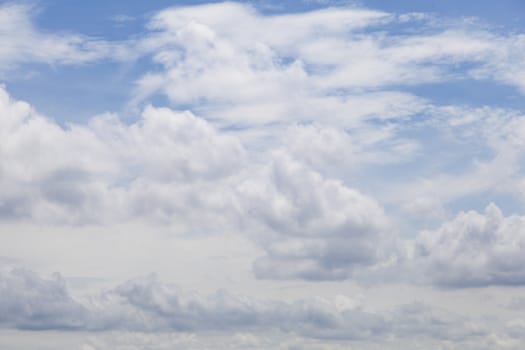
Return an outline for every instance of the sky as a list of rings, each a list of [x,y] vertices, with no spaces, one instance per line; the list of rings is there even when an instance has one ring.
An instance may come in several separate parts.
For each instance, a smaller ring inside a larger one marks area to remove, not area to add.
[[[525,34],[525,2],[516,0],[463,2],[422,0],[302,1],[89,1],[44,0],[40,1],[0,1],[0,348],[11,350],[107,350],[250,349],[324,350],[329,349],[522,349],[525,345]]]

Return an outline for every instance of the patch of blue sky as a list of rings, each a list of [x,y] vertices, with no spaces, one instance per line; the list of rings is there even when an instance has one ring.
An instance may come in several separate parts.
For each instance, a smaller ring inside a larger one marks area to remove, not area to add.
[[[35,22],[43,28],[55,31],[71,31],[81,33],[89,36],[102,37],[107,40],[123,40],[144,30],[144,26],[150,17],[158,11],[171,6],[182,6],[217,2],[221,1],[187,0],[161,0],[139,1],[115,0],[110,1],[102,0],[91,0],[87,6],[81,2],[68,0],[44,0],[39,3],[40,13]]]
[[[506,32],[514,30],[522,32],[525,28],[525,2],[522,0],[502,0],[498,1],[488,0],[464,1],[450,0],[399,0],[395,1],[387,0],[362,0],[353,2],[355,4],[360,4],[365,7],[393,13],[407,13],[414,12],[427,13],[446,18],[463,18],[474,17],[479,19],[483,22],[490,24],[497,27],[504,27]]]
[[[148,69],[150,59],[146,57],[137,61],[124,63],[110,62],[103,62],[69,66],[51,66],[43,64],[26,64],[18,68],[19,72],[26,72],[26,74],[20,74],[18,79],[15,74],[7,82],[8,89],[14,98],[29,101],[41,113],[56,120],[61,125],[67,122],[82,123],[95,115],[106,112],[124,112],[128,103],[134,82],[140,75]]]
[[[472,137],[467,140],[457,136],[453,136],[445,130],[434,126],[407,122],[406,127],[401,128],[396,136],[403,140],[412,140],[418,145],[415,153],[399,161],[382,163],[374,163],[360,170],[358,177],[365,179],[370,188],[385,186],[384,175],[388,174],[388,184],[428,179],[438,174],[447,174],[453,176],[460,176],[474,169],[476,163],[489,161],[495,156],[495,152],[491,149],[479,138]],[[396,146],[387,142],[379,145],[378,149],[389,149]]]
[[[300,13],[333,7],[350,6],[357,7],[361,5],[345,0],[292,0],[276,1],[254,0],[248,0],[246,1],[234,1],[241,3],[247,3],[253,5],[262,15],[273,15],[293,13]]]
[[[496,204],[501,210],[505,216],[522,214],[525,209],[525,204],[523,200],[514,195],[506,193],[500,193],[492,191],[486,191],[466,196],[463,196],[450,202],[448,205],[449,209],[453,212],[467,211],[474,210],[479,212],[483,212],[486,206],[492,203]]]
[[[396,86],[396,90],[407,92],[411,93],[420,97],[431,99],[434,104],[441,105],[467,105],[473,107],[480,107],[484,106],[499,107],[524,111],[525,109],[525,100],[519,90],[512,86],[492,80],[452,79],[445,82],[441,82],[425,84]]]

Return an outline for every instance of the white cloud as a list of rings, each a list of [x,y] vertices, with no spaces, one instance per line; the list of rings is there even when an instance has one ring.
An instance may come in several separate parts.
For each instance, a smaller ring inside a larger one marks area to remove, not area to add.
[[[155,61],[165,68],[163,72],[146,74],[138,83],[136,102],[155,92],[165,93],[175,104],[192,104],[201,113],[232,122],[247,125],[290,120],[309,120],[325,118],[337,123],[356,123],[354,119],[365,116],[396,117],[421,108],[422,101],[408,94],[386,92],[370,95],[334,94],[332,90],[350,87],[352,79],[348,79],[345,85],[330,83],[330,77],[344,77],[337,70],[338,66],[356,54],[346,55],[336,63],[332,62],[320,63],[315,60],[341,50],[349,34],[352,42],[352,31],[377,23],[388,17],[385,13],[353,8],[322,10],[305,14],[270,16],[263,16],[247,5],[225,3],[193,7],[168,9],[161,12],[152,19],[150,27],[156,30],[141,44],[150,49],[156,49]],[[336,50],[320,50],[313,54],[304,51],[314,43],[324,43],[336,38],[341,41]],[[368,66],[364,69],[354,69],[354,75],[358,72],[370,81],[370,74],[385,75],[372,67]],[[332,69],[316,68],[318,64],[333,65],[337,68]],[[363,103],[367,100],[375,100],[375,104]],[[345,67],[352,67],[353,62],[349,62]]]
[[[423,122],[411,124],[408,128],[415,130],[422,135],[415,138],[418,148],[409,161],[417,162],[417,166],[408,171],[406,180],[393,186],[390,182],[384,191],[382,201],[403,209],[403,214],[434,219],[443,219],[450,215],[450,204],[466,199],[486,198],[483,202],[477,201],[478,205],[483,205],[492,200],[514,200],[523,201],[523,173],[520,165],[525,157],[525,148],[521,136],[525,127],[522,113],[517,110],[485,106],[476,108],[472,107],[448,105],[450,106],[430,106],[427,111],[428,117]],[[398,126],[398,132],[403,134],[404,126]]]
[[[414,139],[404,138],[398,134],[400,129],[390,124],[380,125],[366,125],[345,130],[323,124],[314,123],[312,124],[295,124],[285,130],[280,141],[284,150],[294,159],[323,174],[328,174],[335,178],[347,179],[351,174],[369,166],[391,164],[411,160],[419,150],[419,142]]]
[[[0,4],[0,40],[3,44],[0,49],[0,76],[6,75],[17,65],[25,63],[62,64],[79,64],[107,59],[122,59],[134,52],[127,49],[124,43],[114,43],[77,34],[63,33],[46,33],[33,25],[33,17],[36,11],[35,7],[24,4],[9,3]]]
[[[423,112],[426,102],[410,94],[387,90],[397,86],[412,86],[424,83],[442,83],[473,78],[503,80],[513,85],[520,84],[503,76],[517,77],[514,61],[494,58],[512,51],[518,36],[506,38],[478,28],[446,22],[438,23],[420,16],[410,17],[410,23],[420,28],[420,32],[397,34],[390,32],[388,27],[408,20],[385,13],[360,8],[344,7],[312,11],[307,13],[275,15],[262,15],[249,5],[236,3],[222,3],[187,7],[176,7],[161,11],[152,18],[149,25],[150,33],[139,45],[143,52],[154,52],[154,62],[160,65],[160,72],[150,72],[139,79],[133,103],[138,103],[156,93],[165,94],[174,105],[190,105],[200,114],[234,124],[249,125],[302,120],[307,121],[316,120],[344,126],[353,125],[363,119],[408,117]]]
[[[0,207],[4,219],[59,224],[102,224],[141,220],[172,226],[174,232],[185,235],[192,234],[238,232],[256,241],[267,251],[267,256],[256,262],[257,275],[273,278],[343,279],[349,277],[355,268],[375,265],[396,255],[387,252],[394,239],[394,230],[387,225],[388,221],[380,205],[371,198],[335,179],[328,178],[291,158],[286,152],[262,154],[258,162],[247,161],[245,148],[234,135],[218,131],[206,121],[187,112],[175,112],[168,109],[147,107],[139,121],[126,126],[114,115],[97,116],[86,125],[72,125],[64,129],[34,112],[27,103],[12,101],[3,90],[0,108],[6,112],[2,122],[2,166]]]
[[[415,242],[415,254],[413,263],[421,268],[425,278],[438,285],[448,287],[474,287],[492,285],[523,285],[525,281],[525,274],[522,268],[525,258],[525,218],[521,216],[513,216],[505,217],[496,205],[490,204],[482,214],[472,211],[460,213],[454,220],[444,223],[438,230],[422,232]]]
[[[394,247],[394,234],[382,209],[373,199],[353,189],[349,188],[339,181],[325,178],[282,154],[276,154],[271,164],[260,172],[259,176],[246,181],[240,185],[240,191],[246,199],[244,206],[247,213],[264,226],[255,239],[261,242],[268,254],[255,262],[255,271],[258,276],[268,278],[302,278],[318,280],[329,279],[344,279],[350,276],[354,268],[370,266],[391,258],[395,251],[387,252]]]
[[[178,215],[183,217],[192,213],[184,213],[184,202],[193,201],[186,209],[197,210],[199,203],[206,206],[205,202],[220,209],[225,198],[219,198],[210,183],[226,178],[233,172],[239,170],[243,161],[244,153],[242,146],[234,137],[217,133],[211,125],[188,112],[175,112],[165,109],[146,108],[140,121],[127,126],[113,116],[107,115],[94,118],[87,126],[70,125],[66,130],[34,112],[28,104],[11,100],[5,91],[0,90],[0,107],[4,115],[0,121],[2,168],[0,183],[2,190],[0,210],[4,218],[31,218],[36,221],[77,223],[114,221],[134,215],[155,217],[159,219],[171,221]],[[210,188],[211,192],[197,192],[198,186]]]
[[[477,79],[490,79],[513,86],[517,87],[522,94],[525,93],[525,86],[523,83],[525,75],[525,65],[522,58],[525,53],[525,35],[521,34],[517,34],[492,38],[492,45],[493,49],[490,57],[485,64],[471,72],[472,76]]]

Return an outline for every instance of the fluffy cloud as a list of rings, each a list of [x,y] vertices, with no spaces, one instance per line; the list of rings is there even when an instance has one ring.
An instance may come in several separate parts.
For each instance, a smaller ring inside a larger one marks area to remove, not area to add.
[[[27,103],[12,100],[3,89],[0,95],[0,107],[3,112],[0,131],[1,140],[0,212],[4,220],[31,220],[37,222],[69,223],[73,224],[119,222],[132,219],[144,219],[173,226],[177,234],[241,232],[262,247],[266,254],[255,261],[253,270],[259,278],[326,280],[346,279],[395,266],[404,255],[395,235],[397,229],[384,213],[381,205],[371,197],[324,173],[340,175],[337,171],[329,172],[329,165],[356,159],[357,163],[374,159],[376,145],[394,140],[388,132],[363,141],[337,129],[315,125],[294,126],[285,132],[280,151],[275,146],[255,154],[257,161],[247,161],[247,150],[235,133],[219,131],[208,122],[188,112],[177,112],[163,108],[147,107],[138,122],[126,124],[111,114],[95,117],[86,125],[73,125],[63,128],[35,112]],[[435,284],[457,286],[504,284],[521,284],[525,281],[520,274],[519,243],[512,243],[509,237],[521,230],[515,218],[502,219],[493,206],[487,219],[493,226],[461,228],[462,222],[472,219],[476,223],[478,213],[463,214],[434,233],[425,232],[416,243],[416,258],[409,262],[420,266]],[[501,151],[522,146],[518,134],[522,124],[518,117],[512,117],[485,136],[491,146]],[[486,236],[487,240],[474,256],[467,250],[484,242],[476,240]],[[357,149],[350,158],[339,159],[342,149]],[[496,249],[493,242],[501,242],[501,251]],[[370,158],[358,159],[370,151]],[[477,230],[489,233],[478,235]]]
[[[218,131],[206,121],[187,112],[175,112],[168,109],[147,107],[138,121],[127,126],[114,116],[105,115],[94,118],[86,125],[71,125],[65,129],[34,112],[28,104],[11,100],[6,92],[2,91],[0,107],[5,113],[1,121],[2,143],[2,166],[0,207],[4,219],[74,224],[119,222],[127,220],[143,219],[174,226],[176,232],[184,234],[234,231],[243,232],[264,248],[268,255],[256,262],[255,269],[259,276],[276,278],[341,279],[349,277],[355,268],[375,265],[396,255],[388,251],[392,245],[393,235],[381,206],[371,198],[337,180],[328,178],[292,158],[285,152],[259,154],[262,164],[247,161],[245,148],[235,135]]]
[[[401,207],[402,215],[435,223],[446,216],[451,201],[485,192],[510,194],[521,188],[519,160],[510,146],[496,145],[486,131],[500,129],[514,111],[485,107],[436,106],[430,101],[406,92],[421,84],[444,84],[489,79],[518,85],[505,77],[519,77],[521,70],[516,58],[521,56],[520,35],[503,36],[466,23],[458,23],[421,16],[398,16],[357,8],[340,8],[293,15],[263,15],[249,5],[225,3],[190,7],[177,7],[160,11],[150,22],[151,33],[143,42],[144,47],[157,53],[154,58],[161,71],[146,74],[138,83],[136,102],[158,93],[165,94],[174,105],[189,105],[201,115],[212,118],[221,125],[240,125],[255,128],[260,138],[274,134],[275,128],[264,129],[259,126],[305,123],[320,124],[329,142],[322,141],[310,127],[297,128],[287,136],[294,156],[323,174],[349,182],[348,169],[373,164],[370,179],[378,172],[407,173],[410,181],[396,185],[379,179],[368,187],[378,188],[374,196],[394,207]],[[447,152],[446,156],[430,162],[424,153]],[[383,166],[401,161],[408,163],[407,170]],[[419,28],[419,33],[399,30],[398,23]],[[227,17],[244,26],[242,30],[223,20]],[[467,150],[458,155],[456,146]],[[350,143],[344,133],[354,138]],[[475,138],[484,135],[483,143]],[[462,173],[463,165],[471,168]],[[330,16],[331,24],[324,22]],[[495,150],[498,154],[490,159]]]
[[[198,186],[205,187],[212,181],[219,182],[241,166],[244,154],[241,144],[235,138],[216,132],[212,126],[188,112],[174,112],[167,109],[146,108],[140,120],[130,125],[123,124],[116,116],[106,115],[92,119],[88,125],[71,125],[65,129],[38,114],[26,103],[11,100],[5,91],[0,90],[0,107],[2,114],[0,129],[1,142],[0,153],[2,157],[0,183],[1,190],[0,211],[4,218],[32,218],[37,221],[76,223],[114,221],[134,215],[155,217],[160,220],[171,220],[172,216],[183,215],[183,202],[192,200],[196,211],[199,203],[220,206],[219,199],[212,191],[207,194],[197,191]]]
[[[525,218],[521,216],[513,216],[505,217],[496,205],[490,204],[483,213],[472,211],[460,213],[455,219],[444,224],[435,231],[423,231],[415,243],[415,259],[414,264],[421,266],[426,276],[435,284],[448,287],[469,287],[493,285],[521,285],[525,283],[525,274],[522,267],[525,262]]]
[[[247,199],[245,203],[246,210],[264,226],[264,233],[255,238],[261,241],[268,255],[255,263],[255,271],[261,277],[281,278],[332,279],[343,279],[349,276],[353,268],[361,266],[370,266],[387,259],[387,250],[393,246],[391,233],[381,207],[372,199],[336,180],[326,179],[284,155],[278,153],[268,168],[261,172],[259,178],[254,178],[241,184],[240,190]]]

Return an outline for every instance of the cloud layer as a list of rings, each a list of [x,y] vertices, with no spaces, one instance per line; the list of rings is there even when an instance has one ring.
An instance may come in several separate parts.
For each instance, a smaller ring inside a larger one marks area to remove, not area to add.
[[[288,302],[273,300],[258,300],[224,291],[220,291],[205,297],[198,294],[185,292],[175,287],[163,284],[154,276],[147,277],[130,281],[80,302],[73,299],[67,290],[64,282],[57,273],[52,279],[45,279],[30,271],[17,269],[4,269],[0,277],[3,298],[0,307],[2,314],[0,321],[3,326],[24,330],[71,330],[98,331],[123,330],[139,332],[230,332],[234,331],[255,332],[283,332],[287,334],[297,334],[308,338],[350,340],[379,339],[391,335],[398,337],[409,337],[417,334],[439,339],[461,339],[474,335],[482,335],[487,332],[460,318],[446,318],[445,314],[421,304],[405,305],[395,310],[382,313],[365,310],[353,299],[340,295],[333,300],[318,298]]]

